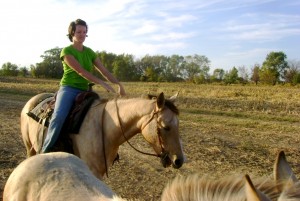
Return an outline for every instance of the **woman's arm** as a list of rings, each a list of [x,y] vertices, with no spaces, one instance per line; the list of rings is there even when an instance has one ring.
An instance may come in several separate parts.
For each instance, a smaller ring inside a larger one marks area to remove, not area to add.
[[[114,89],[109,85],[107,84],[103,81],[97,77],[95,76],[91,73],[83,68],[80,64],[74,57],[75,56],[69,55],[65,55],[64,58],[63,57],[65,63],[73,69],[81,76],[90,81],[94,83],[99,84],[104,87],[107,91],[110,91],[116,93]]]
[[[123,86],[109,71],[104,67],[99,58],[96,58],[94,62],[93,62],[96,68],[106,79],[112,83],[117,84],[119,87],[119,91],[118,91],[121,96],[127,95],[126,94],[125,90]]]

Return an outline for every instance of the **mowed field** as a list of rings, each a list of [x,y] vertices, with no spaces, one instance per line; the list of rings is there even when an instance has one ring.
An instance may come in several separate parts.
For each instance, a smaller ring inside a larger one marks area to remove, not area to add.
[[[300,86],[294,86],[232,85],[228,86],[222,85],[198,85],[187,83],[131,83],[124,83],[128,98],[137,97],[147,93],[154,94],[163,92],[168,98],[179,91],[179,96],[176,104],[180,111],[180,132],[186,161],[181,169],[163,168],[158,159],[138,153],[125,143],[119,149],[120,161],[114,164],[109,170],[108,177],[103,180],[118,194],[124,198],[140,200],[158,200],[165,185],[177,175],[187,175],[195,173],[217,178],[233,174],[248,174],[252,176],[268,176],[272,174],[275,157],[280,150],[284,150],[291,165],[298,178],[300,178]],[[26,152],[20,134],[20,126],[19,121],[21,109],[32,96],[42,92],[55,92],[58,88],[59,80],[12,78],[0,77],[0,200],[2,200],[2,194],[5,183],[9,176],[16,166],[26,158]],[[140,134],[129,141],[141,150],[152,151]],[[100,87],[96,86],[95,91],[105,98],[114,98],[113,94],[106,93]]]

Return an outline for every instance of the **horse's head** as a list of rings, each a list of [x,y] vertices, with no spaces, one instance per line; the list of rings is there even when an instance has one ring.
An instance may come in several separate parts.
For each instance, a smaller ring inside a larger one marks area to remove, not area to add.
[[[177,108],[174,104],[177,94],[169,99],[165,99],[164,94],[162,93],[156,97],[152,96],[148,98],[156,98],[156,104],[155,108],[148,119],[144,124],[142,129],[142,133],[145,139],[151,144],[158,156],[160,156],[163,166],[167,167],[171,165],[175,168],[180,168],[184,161],[184,157],[180,138],[179,133],[179,123],[178,116],[179,112]]]

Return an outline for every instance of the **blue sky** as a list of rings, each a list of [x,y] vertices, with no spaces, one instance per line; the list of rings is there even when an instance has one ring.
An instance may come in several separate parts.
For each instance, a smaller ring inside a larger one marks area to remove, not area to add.
[[[2,20],[0,28],[0,65],[9,62],[22,66],[28,66],[42,61],[40,57],[45,51],[55,47],[63,47],[70,44],[66,36],[69,23],[78,18],[85,20],[89,26],[89,30],[85,45],[90,47],[97,51],[105,51],[117,54],[132,54],[137,58],[147,55],[164,55],[169,56],[175,54],[184,56],[197,54],[206,56],[211,62],[211,69],[220,68],[228,70],[234,67],[244,66],[250,70],[254,64],[262,64],[268,54],[272,51],[283,51],[287,56],[288,60],[300,61],[300,0],[183,0],[90,0],[86,1],[72,0],[6,0],[0,2],[0,16]]]

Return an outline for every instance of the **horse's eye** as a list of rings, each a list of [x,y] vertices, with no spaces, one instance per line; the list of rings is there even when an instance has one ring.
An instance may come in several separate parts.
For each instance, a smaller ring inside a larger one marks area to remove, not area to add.
[[[168,131],[170,130],[170,127],[168,126],[162,128],[165,130]]]

